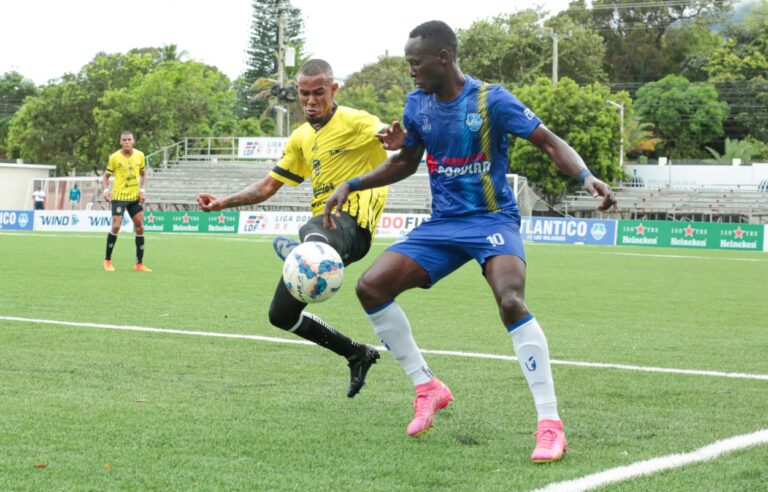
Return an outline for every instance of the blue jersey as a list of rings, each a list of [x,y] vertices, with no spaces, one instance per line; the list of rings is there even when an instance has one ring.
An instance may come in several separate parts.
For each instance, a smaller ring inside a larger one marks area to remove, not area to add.
[[[425,94],[420,88],[408,95],[402,123],[408,131],[404,147],[424,146],[427,151],[427,163],[432,195],[432,218],[457,217],[504,210],[517,211],[517,203],[505,175],[508,171],[509,134],[525,138],[541,123],[540,119],[502,86],[485,84],[467,76],[463,91],[456,99],[446,102],[438,101],[434,94]]]

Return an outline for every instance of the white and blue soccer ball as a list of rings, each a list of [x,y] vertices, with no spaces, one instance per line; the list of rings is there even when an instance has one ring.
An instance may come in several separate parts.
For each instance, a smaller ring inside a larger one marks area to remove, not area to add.
[[[340,288],[343,282],[344,266],[340,256],[335,249],[327,244],[319,242],[304,242],[295,247],[286,258],[282,272],[284,284],[290,293],[298,300],[305,303],[318,303],[330,299]]]

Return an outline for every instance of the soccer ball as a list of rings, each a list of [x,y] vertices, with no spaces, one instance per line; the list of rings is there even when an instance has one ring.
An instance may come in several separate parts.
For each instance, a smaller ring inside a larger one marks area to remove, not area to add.
[[[298,300],[304,303],[317,303],[325,301],[332,297],[341,287],[343,279],[344,266],[340,256],[332,247],[327,244],[319,242],[305,242],[296,246],[286,258],[282,272],[284,284],[290,293]]]

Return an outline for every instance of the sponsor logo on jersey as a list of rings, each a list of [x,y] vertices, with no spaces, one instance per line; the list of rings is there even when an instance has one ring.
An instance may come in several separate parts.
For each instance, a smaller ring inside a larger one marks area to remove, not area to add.
[[[317,197],[322,194],[331,192],[335,189],[335,185],[332,181],[331,183],[320,183],[313,187],[313,197]]]
[[[490,172],[491,162],[487,160],[484,153],[482,152],[466,157],[445,157],[439,162],[434,155],[428,153],[426,161],[428,172],[432,175],[456,176],[480,174]]]
[[[468,128],[473,132],[477,132],[481,128],[483,121],[482,117],[477,113],[468,113],[466,116],[465,121]]]

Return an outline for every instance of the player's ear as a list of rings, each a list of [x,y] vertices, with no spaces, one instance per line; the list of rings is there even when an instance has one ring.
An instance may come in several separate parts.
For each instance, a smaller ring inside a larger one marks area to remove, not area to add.
[[[338,82],[333,82],[333,83],[331,86],[332,94],[335,96],[339,88],[339,86]]]

